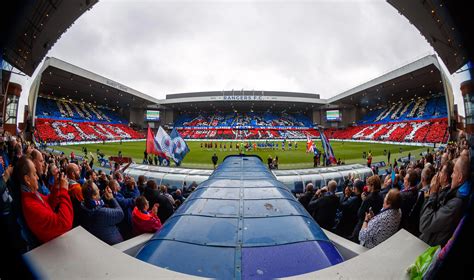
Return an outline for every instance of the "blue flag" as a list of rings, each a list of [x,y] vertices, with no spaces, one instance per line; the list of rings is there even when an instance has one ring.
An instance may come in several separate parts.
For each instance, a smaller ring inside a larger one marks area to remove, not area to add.
[[[189,148],[184,140],[177,131],[175,127],[170,135],[171,141],[170,152],[170,156],[178,165],[182,161],[187,153],[189,153],[190,149]]]
[[[326,156],[326,159],[327,163],[332,164],[336,164],[336,162],[337,162],[332,148],[329,142],[322,129],[319,130],[323,149]]]

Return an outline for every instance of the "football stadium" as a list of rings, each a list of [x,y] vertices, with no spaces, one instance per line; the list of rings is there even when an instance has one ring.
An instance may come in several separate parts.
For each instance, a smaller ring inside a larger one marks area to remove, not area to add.
[[[326,99],[315,93],[246,89],[170,93],[161,99],[59,58],[48,56],[49,50],[78,18],[93,10],[98,1],[75,0],[67,4],[60,1],[42,1],[14,4],[2,41],[2,93],[3,97],[1,158],[2,230],[2,239],[6,241],[3,259],[8,260],[0,278],[172,278],[265,279],[282,278],[363,279],[410,278],[443,279],[449,277],[473,279],[472,205],[473,87],[470,79],[460,84],[464,104],[456,104],[450,75],[457,71],[472,71],[470,41],[463,38],[472,32],[462,24],[466,16],[457,5],[436,1],[387,1],[415,26],[436,52],[412,61]],[[31,78],[29,91],[22,94],[22,85],[10,81],[16,70]],[[23,123],[17,124],[18,99],[27,94]],[[464,122],[459,115],[458,105],[465,108]]]
[[[163,126],[169,130],[176,128],[180,135],[187,140],[190,152],[182,162],[182,167],[212,168],[211,156],[215,153],[221,158],[234,153],[256,154],[263,158],[279,156],[280,167],[286,169],[313,166],[313,155],[306,152],[308,139],[315,141],[320,138],[321,129],[332,142],[336,158],[348,163],[365,163],[364,152],[371,152],[373,157],[384,166],[389,166],[387,155],[389,149],[393,160],[407,157],[409,152],[415,158],[428,148],[433,149],[446,144],[449,139],[449,129],[453,114],[453,98],[451,86],[434,56],[428,56],[327,100],[320,99],[318,95],[292,92],[250,91],[197,92],[167,95],[166,100],[158,100],[103,77],[54,58],[48,58],[36,78],[29,97],[33,105],[29,109],[35,129],[34,137],[36,142],[45,144],[58,151],[80,155],[85,146],[89,152],[100,150],[108,156],[115,156],[122,148],[122,142],[127,141],[127,156],[131,156],[135,162],[141,163],[144,159],[146,128]],[[374,149],[366,149],[367,145],[362,143],[374,143]],[[379,96],[374,100],[367,97],[375,93]],[[115,94],[112,108],[110,101]],[[315,143],[319,149],[323,150],[319,143]]]

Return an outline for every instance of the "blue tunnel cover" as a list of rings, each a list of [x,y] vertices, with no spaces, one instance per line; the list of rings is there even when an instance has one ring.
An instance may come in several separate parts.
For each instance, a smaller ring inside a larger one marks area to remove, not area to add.
[[[268,279],[302,274],[325,268],[342,262],[343,258],[318,225],[284,185],[275,178],[258,156],[228,156],[212,175],[197,188],[168,220],[160,231],[155,234],[137,253],[137,258],[154,265],[182,273],[211,278],[228,279]]]

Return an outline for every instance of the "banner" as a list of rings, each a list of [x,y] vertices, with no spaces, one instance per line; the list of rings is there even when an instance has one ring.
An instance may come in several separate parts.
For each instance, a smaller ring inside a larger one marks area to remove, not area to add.
[[[319,130],[320,134],[320,136],[324,152],[325,152],[326,157],[326,161],[329,161],[329,163],[334,164],[338,163],[337,162],[332,148],[330,144],[323,131],[324,130]]]
[[[167,157],[165,153],[163,151],[153,135],[152,129],[149,127],[148,126],[148,130],[146,142],[146,150],[148,154],[152,154],[165,158]]]
[[[156,143],[158,150],[166,156],[164,157],[172,157],[170,150],[171,148],[171,139],[164,129],[160,126],[156,134],[154,139]]]
[[[179,164],[190,150],[183,138],[179,134],[176,129],[173,129],[170,136],[171,140],[171,144],[170,151],[171,157],[179,166]]]
[[[312,152],[311,153],[315,152],[314,151],[314,149],[313,140],[309,137],[311,136],[307,135],[307,146],[306,153]]]

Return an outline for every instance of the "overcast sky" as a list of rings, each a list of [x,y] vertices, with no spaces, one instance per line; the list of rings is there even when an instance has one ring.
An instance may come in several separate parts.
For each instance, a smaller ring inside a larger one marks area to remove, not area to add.
[[[290,91],[317,93],[323,98],[328,98],[434,52],[419,31],[413,26],[389,4],[382,0],[364,1],[346,0],[306,1],[132,1],[102,0],[78,19],[61,37],[48,54],[101,75],[159,99],[165,98],[166,94],[183,92],[243,89]],[[22,83],[27,91],[31,82],[30,78]],[[21,102],[25,102],[27,94],[23,94]],[[460,86],[453,84],[455,90]]]

